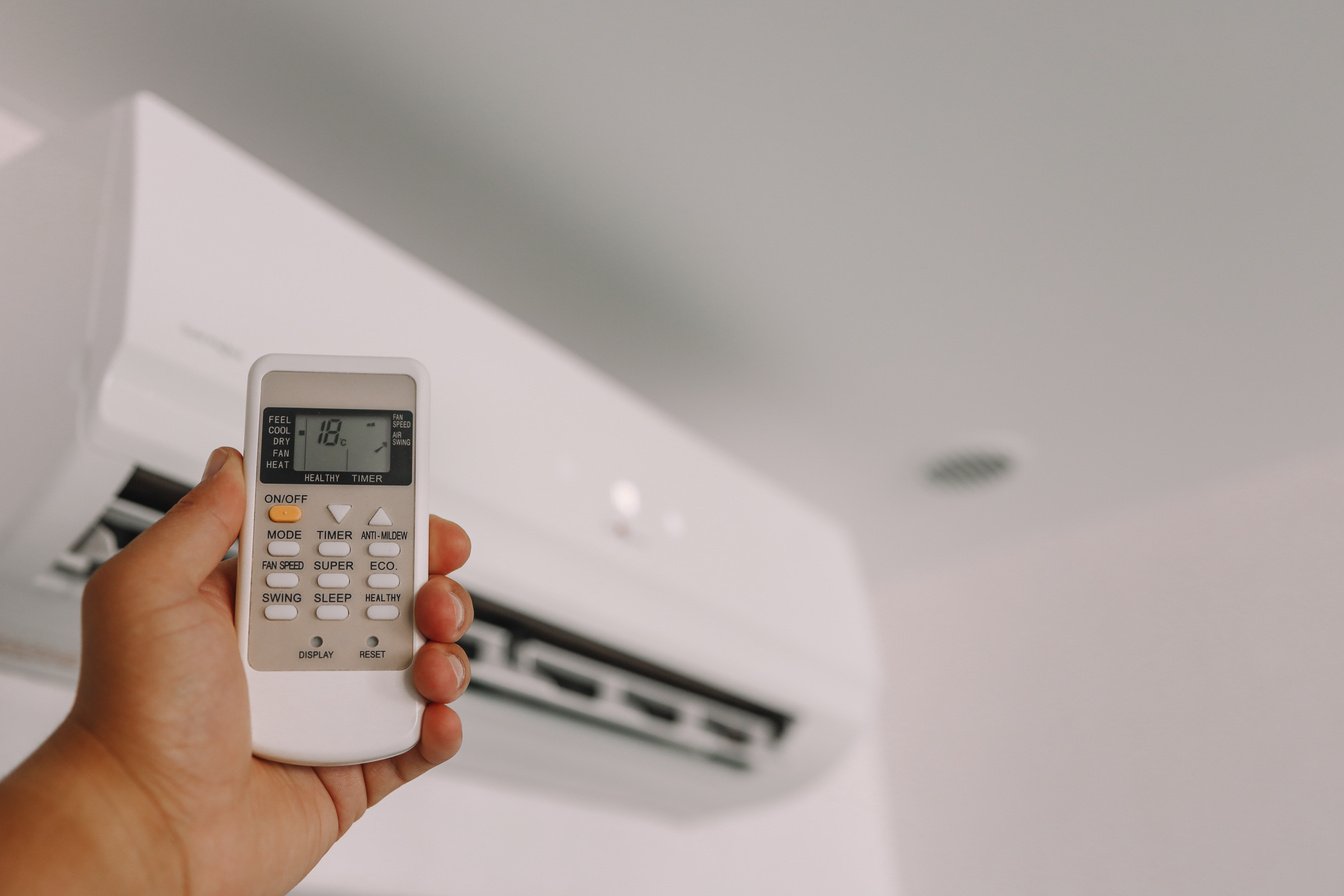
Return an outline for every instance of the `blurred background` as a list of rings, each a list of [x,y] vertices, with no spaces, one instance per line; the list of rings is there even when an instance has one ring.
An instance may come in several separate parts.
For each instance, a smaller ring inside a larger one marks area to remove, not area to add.
[[[836,891],[939,895],[1339,893],[1344,887],[1344,754],[1339,547],[1344,541],[1344,416],[1336,410],[1344,366],[1344,114],[1344,7],[1334,3],[1145,2],[1133,3],[147,3],[0,3],[0,160],[136,90],[150,90],[370,228],[600,369],[676,420],[836,519],[852,536],[869,589],[884,666],[880,726],[861,752],[792,807],[685,831],[554,806],[488,857],[535,855],[546,875],[500,872],[498,892],[652,893],[654,878],[703,892],[798,892],[787,881],[831,881]],[[812,837],[822,841],[817,867],[772,877],[781,849],[803,864]],[[58,718],[64,704],[25,690],[31,713]],[[533,806],[482,791],[463,805]],[[808,624],[825,649],[826,594]],[[347,892],[320,867],[310,892]],[[337,851],[334,868],[358,868],[362,856]],[[609,854],[565,838],[612,843]],[[490,876],[463,871],[482,893]]]

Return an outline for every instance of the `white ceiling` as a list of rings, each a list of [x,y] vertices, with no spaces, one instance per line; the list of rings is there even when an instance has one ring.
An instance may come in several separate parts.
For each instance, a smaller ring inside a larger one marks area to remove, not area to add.
[[[154,91],[580,354],[843,520],[855,533],[872,578],[880,584],[1030,532],[1344,440],[1344,416],[1330,412],[1344,365],[1337,347],[1344,325],[1344,126],[1336,93],[1344,78],[1344,5],[1321,3],[995,3],[494,4],[396,3],[6,4],[0,36],[0,105],[48,128],[138,88]],[[980,494],[940,495],[921,483],[920,466],[933,453],[985,437],[1022,449],[1026,460],[1015,480]]]

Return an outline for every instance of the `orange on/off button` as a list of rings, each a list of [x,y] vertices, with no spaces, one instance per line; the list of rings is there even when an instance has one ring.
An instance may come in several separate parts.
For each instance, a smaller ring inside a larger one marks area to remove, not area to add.
[[[274,505],[269,508],[268,515],[271,521],[279,523],[293,523],[299,521],[302,516],[302,509],[297,505]]]

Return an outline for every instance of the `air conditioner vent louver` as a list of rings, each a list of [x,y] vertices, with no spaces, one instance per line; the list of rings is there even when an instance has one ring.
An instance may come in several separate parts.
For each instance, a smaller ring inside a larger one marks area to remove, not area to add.
[[[189,491],[190,487],[168,477],[137,467],[102,514],[70,547],[53,561],[52,572],[56,575],[84,579],[142,531],[150,526]]]
[[[741,770],[749,770],[762,751],[774,748],[786,735],[792,719],[784,713],[518,611],[493,598],[475,594],[476,621],[460,643],[472,661],[473,688],[501,698],[524,702],[542,709],[685,752]]]

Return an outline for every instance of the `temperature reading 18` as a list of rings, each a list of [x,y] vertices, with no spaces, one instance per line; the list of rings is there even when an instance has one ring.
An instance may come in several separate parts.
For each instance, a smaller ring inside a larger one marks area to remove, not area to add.
[[[343,441],[340,438],[340,430],[344,421],[341,417],[327,419],[322,421],[319,430],[319,444],[326,446],[335,446]]]
[[[346,414],[328,412],[297,415],[295,432],[294,470],[302,472],[341,472],[386,473],[391,467],[392,423],[391,414]]]

